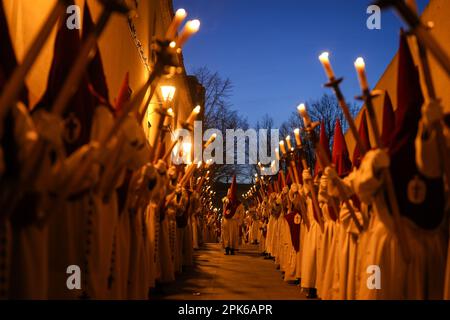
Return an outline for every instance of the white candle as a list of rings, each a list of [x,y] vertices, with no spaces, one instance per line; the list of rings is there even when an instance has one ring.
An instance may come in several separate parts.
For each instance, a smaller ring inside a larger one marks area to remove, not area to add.
[[[280,159],[279,148],[275,148],[275,155],[277,160],[279,161]]]
[[[180,48],[184,46],[184,45],[188,40],[189,38],[199,31],[200,27],[200,21],[198,20],[191,20],[186,23],[186,24],[177,42],[177,43]]]
[[[201,107],[200,106],[196,106],[192,111],[190,115],[186,121],[186,122],[188,125],[192,125],[194,123],[196,116],[200,113],[201,109]]]
[[[291,150],[292,148],[291,139],[289,135],[286,137],[286,141],[288,149]]]
[[[212,135],[211,136],[206,143],[205,142],[204,148],[206,148],[212,143],[215,141],[217,135],[215,133]]]
[[[303,103],[296,108],[301,116],[302,117],[306,128],[309,128],[311,124],[311,121],[308,114],[306,109],[306,105]]]
[[[280,149],[283,155],[287,154],[286,153],[286,149],[285,146],[284,141],[280,141],[279,143],[280,147]]]
[[[327,52],[323,52],[319,57],[320,62],[321,62],[328,77],[331,80],[335,78],[333,70],[329,60],[329,53]]]
[[[294,131],[294,133],[296,141],[297,147],[301,147],[302,145],[300,133],[300,129],[298,128],[297,127]]]
[[[368,90],[369,87],[365,71],[365,63],[363,58],[359,57],[360,58],[357,58],[354,64],[357,72],[361,88],[364,91]]]
[[[177,30],[186,17],[187,16],[187,12],[183,9],[181,8],[177,10],[173,19],[166,33],[166,38],[168,39],[172,39],[175,37]]]

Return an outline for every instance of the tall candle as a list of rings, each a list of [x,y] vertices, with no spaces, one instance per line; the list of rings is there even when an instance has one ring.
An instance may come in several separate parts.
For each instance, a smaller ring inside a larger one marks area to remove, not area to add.
[[[212,143],[215,141],[217,135],[216,134],[217,133],[212,134],[211,136],[206,143],[205,142],[204,148],[206,148]],[[208,162],[207,163],[209,166]]]
[[[280,159],[279,148],[275,148],[275,155],[277,160],[279,161]]]
[[[363,58],[359,57],[360,58],[357,58],[354,65],[355,65],[356,71],[357,71],[360,84],[362,90],[365,91],[369,88],[367,79],[365,71],[365,63]]]
[[[311,123],[311,121],[308,114],[306,109],[306,105],[302,103],[297,108],[297,109],[299,113],[303,119],[306,128],[310,127]]]
[[[190,115],[186,121],[187,124],[192,125],[194,122],[196,117],[200,112],[201,108],[200,106],[196,106],[192,111]]]
[[[294,133],[296,141],[297,147],[301,147],[302,145],[300,133],[300,129],[298,128],[297,127],[294,131]]]
[[[280,145],[280,149],[283,155],[287,154],[286,153],[286,150],[284,141],[280,141],[279,144]]]
[[[288,149],[291,150],[292,148],[291,139],[289,135],[286,137],[286,141]]]
[[[334,79],[335,77],[332,67],[329,60],[329,53],[327,52],[323,52],[319,57],[319,59],[322,64],[327,75],[330,80]]]
[[[181,8],[177,10],[173,19],[166,33],[166,38],[168,39],[172,39],[175,37],[177,30],[186,17],[187,16],[187,12],[183,9]]]
[[[199,31],[200,27],[200,21],[198,20],[191,20],[186,23],[186,24],[177,42],[178,46],[181,48],[186,43],[189,38]]]

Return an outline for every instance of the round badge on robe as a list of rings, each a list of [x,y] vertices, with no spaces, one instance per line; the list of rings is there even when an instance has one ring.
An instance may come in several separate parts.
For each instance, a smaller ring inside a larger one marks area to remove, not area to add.
[[[407,191],[408,199],[411,203],[418,205],[421,204],[425,201],[426,195],[427,190],[425,182],[417,175],[408,183]]]
[[[297,213],[294,218],[294,223],[297,225],[301,223],[301,217],[299,213]]]
[[[71,144],[75,142],[79,139],[81,132],[81,123],[74,113],[70,113],[68,117],[64,120],[64,130],[63,135],[64,141],[70,144]]]

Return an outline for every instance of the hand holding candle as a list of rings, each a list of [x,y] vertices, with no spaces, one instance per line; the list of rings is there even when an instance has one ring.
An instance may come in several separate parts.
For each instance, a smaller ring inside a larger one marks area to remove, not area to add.
[[[367,91],[369,88],[367,79],[365,71],[365,63],[363,58],[359,57],[360,58],[357,58],[354,64],[357,72],[360,84],[362,91]]]
[[[327,52],[323,52],[319,57],[320,62],[321,62],[328,77],[331,80],[335,79],[335,76],[331,65],[329,59],[329,53]]]

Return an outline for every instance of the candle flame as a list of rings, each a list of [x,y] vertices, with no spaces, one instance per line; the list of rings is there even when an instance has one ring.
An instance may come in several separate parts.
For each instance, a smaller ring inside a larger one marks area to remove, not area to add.
[[[197,115],[199,114],[201,110],[201,106],[197,105],[199,106],[197,106],[193,109],[193,113]]]
[[[286,136],[286,140],[289,141],[290,141],[290,136],[288,136],[290,135]]]
[[[187,22],[185,27],[187,31],[192,32],[190,33],[195,33],[199,31],[200,27],[201,24],[199,20],[195,19],[196,20],[191,20]]]
[[[322,62],[328,62],[329,60],[329,54],[328,52],[324,52],[319,56],[319,60]]]
[[[362,57],[358,57],[355,62],[354,64],[357,69],[365,69],[365,62],[363,58]]]
[[[177,47],[177,43],[175,41],[171,41],[173,42],[170,42],[169,46],[173,49]]]
[[[300,135],[300,130],[301,129],[297,128],[294,130],[294,134],[296,135]]]
[[[298,112],[302,115],[304,115],[306,112],[306,105],[303,103],[301,103],[297,108]]]
[[[181,19],[185,19],[187,15],[187,13],[185,9],[181,8],[180,8],[176,11],[175,16]]]
[[[174,117],[174,112],[172,108],[169,108],[167,111],[167,115],[170,117]]]

